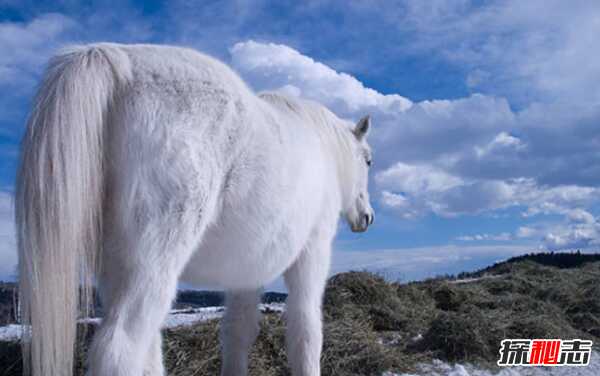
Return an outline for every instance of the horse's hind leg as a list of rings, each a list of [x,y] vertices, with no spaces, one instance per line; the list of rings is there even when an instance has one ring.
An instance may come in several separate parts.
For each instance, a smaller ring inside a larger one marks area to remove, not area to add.
[[[222,321],[221,332],[221,337],[223,352],[223,363],[221,373],[222,376],[242,376],[247,375],[248,361],[248,353],[258,334],[259,328],[260,313],[257,306],[260,298],[260,292],[255,290],[249,291],[234,291],[226,293],[226,310],[225,315]]]
[[[107,312],[91,346],[89,362],[89,376],[164,376],[160,349],[160,329],[175,296],[178,279],[194,249],[200,242],[206,224],[206,220],[188,220],[195,215],[200,218],[200,212],[192,213],[173,212],[163,216],[152,216],[152,220],[144,226],[135,225],[137,236],[124,235],[128,232],[122,228],[104,251],[101,284],[107,290],[106,297]],[[209,214],[204,210],[202,216]]]

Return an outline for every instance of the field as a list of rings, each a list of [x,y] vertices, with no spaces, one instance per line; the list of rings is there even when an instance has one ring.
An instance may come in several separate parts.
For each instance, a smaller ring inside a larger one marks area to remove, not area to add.
[[[329,280],[324,300],[325,341],[322,362],[323,375],[381,375],[385,372],[406,373],[417,372],[420,364],[429,363],[434,359],[471,364],[494,370],[500,341],[505,338],[580,338],[600,341],[600,262],[597,257],[573,254],[566,256],[546,254],[513,259],[474,273],[462,273],[459,277],[448,276],[408,284],[388,282],[379,276],[364,272],[352,272],[336,275]],[[166,329],[164,349],[169,375],[182,376],[217,375],[220,366],[218,336],[219,320],[215,319],[188,326]],[[278,313],[266,313],[260,335],[251,355],[251,375],[288,375],[284,345],[285,317]],[[14,342],[0,342],[0,376],[20,375],[19,348]],[[79,358],[83,359],[86,346],[80,346]]]

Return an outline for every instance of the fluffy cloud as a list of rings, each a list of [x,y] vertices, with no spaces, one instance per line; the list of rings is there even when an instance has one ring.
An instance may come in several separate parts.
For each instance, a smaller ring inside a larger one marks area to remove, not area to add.
[[[544,247],[550,250],[573,249],[588,249],[593,248],[597,249],[600,245],[600,219],[595,217],[590,213],[581,209],[574,209],[567,213],[565,222],[551,229],[543,238]]]
[[[579,249],[585,249],[592,248],[597,249],[600,244],[600,224],[595,224],[594,226],[582,225],[572,226],[566,229],[560,230],[557,232],[550,232],[544,236],[543,240],[545,248],[552,250]]]
[[[539,230],[531,227],[525,226],[520,226],[517,230],[515,236],[518,238],[531,238],[535,236],[539,233]]]
[[[489,143],[481,147],[475,147],[475,152],[478,157],[481,158],[489,156],[493,154],[499,154],[503,153],[507,150],[510,152],[523,150],[525,146],[522,141],[518,138],[511,135],[506,132],[501,132]]]
[[[521,226],[513,233],[506,232],[497,234],[483,234],[465,235],[456,237],[456,240],[463,242],[502,241],[512,241],[518,239],[531,239],[540,241],[539,248],[552,251],[563,250],[587,250],[596,251],[600,245],[600,220],[587,211],[579,209],[568,210],[562,222],[542,226],[539,224],[532,226]]]
[[[421,193],[429,194],[442,192],[464,184],[463,179],[451,175],[442,170],[427,165],[423,166],[411,165],[401,162],[399,162],[390,168],[383,171],[376,176],[376,180],[379,185],[385,187],[393,187],[394,189],[414,195]]]
[[[11,94],[0,97],[0,107],[4,110],[0,114],[0,135],[7,135],[16,141],[22,129],[27,109],[37,83],[49,58],[61,48],[67,45],[98,41],[134,41],[139,42],[147,40],[152,36],[152,28],[147,21],[140,19],[139,14],[131,9],[123,2],[104,9],[96,9],[92,12],[82,10],[75,6],[71,9],[73,16],[57,13],[44,13],[32,18],[27,17],[27,21],[11,22],[12,21],[0,22],[0,90]],[[14,4],[15,14],[22,10],[23,4]]]
[[[374,141],[378,144],[378,151],[377,160],[380,165],[390,165],[398,160],[416,162],[429,162],[436,159],[444,160],[447,165],[456,152],[462,152],[491,141],[501,131],[514,126],[515,117],[507,101],[500,98],[475,94],[469,97],[452,100],[440,100],[424,101],[416,103],[408,110],[391,114],[382,114],[376,111],[372,111],[375,115]]]
[[[387,76],[393,87],[401,87],[409,82],[422,88],[426,72],[433,76],[427,91],[436,92],[436,80],[461,85],[454,77],[463,77],[464,85],[460,90],[471,90],[505,96],[522,104],[540,100],[567,99],[573,102],[581,101],[598,102],[600,90],[590,77],[599,76],[600,58],[593,53],[600,26],[597,21],[598,5],[592,1],[529,0],[494,0],[486,1],[460,0],[435,0],[423,2],[409,0],[333,2],[314,1],[291,3],[274,11],[269,2],[259,1],[212,2],[199,7],[186,0],[170,1],[164,17],[170,20],[167,39],[202,48],[223,57],[222,45],[231,46],[241,38],[275,42],[291,46],[342,70],[360,73],[383,80]],[[442,73],[452,66],[452,77],[435,77],[440,66]],[[405,70],[393,69],[409,64],[411,68]],[[416,71],[422,74],[412,77]]]
[[[17,136],[20,132],[24,118],[23,109],[28,102],[28,98],[32,93],[44,64],[56,49],[61,46],[67,33],[77,27],[74,20],[59,14],[46,14],[27,22],[0,22],[0,75],[0,90],[8,94],[0,96],[0,106],[3,110],[0,114],[0,135],[16,140]],[[4,172],[4,168],[0,168],[0,172]]]
[[[596,103],[600,100],[600,88],[590,77],[600,77],[600,56],[589,52],[595,49],[596,40],[593,36],[600,33],[600,24],[597,17],[599,9],[597,3],[582,1],[565,2],[558,0],[533,0],[524,2],[519,0],[478,2],[466,1],[431,1],[424,3],[406,0],[391,9],[382,3],[372,11],[383,15],[388,24],[394,23],[401,33],[411,35],[404,47],[410,53],[426,54],[443,59],[467,71],[466,80],[470,87],[507,95],[521,102],[530,102],[533,96],[550,100]]]
[[[513,239],[512,233],[504,232],[499,234],[487,234],[489,233],[470,235],[463,235],[456,238],[456,240],[463,241],[484,241],[488,240],[497,241],[508,241]]]
[[[315,100],[325,104],[341,116],[356,118],[368,112],[375,116],[377,123],[372,139],[380,145],[378,152],[378,164],[389,165],[399,160],[429,160],[457,149],[468,147],[472,148],[480,142],[484,142],[514,123],[514,115],[506,99],[476,94],[469,97],[452,100],[428,100],[416,103],[398,94],[383,94],[365,86],[355,78],[345,73],[340,73],[325,65],[312,59],[285,45],[248,41],[237,43],[230,49],[232,65],[256,90],[277,90]]]
[[[521,226],[513,233],[504,232],[497,234],[483,234],[465,235],[456,237],[456,240],[463,242],[497,241],[501,242],[527,239],[532,240],[539,241],[538,248],[552,251],[567,250],[581,250],[596,251],[600,245],[600,219],[585,210],[579,209],[567,210],[563,221],[556,223],[544,224],[540,223],[529,226]]]
[[[388,206],[394,209],[402,216],[413,217],[417,214],[423,215],[432,212],[438,215],[449,217],[465,214],[474,214],[517,206],[525,208],[522,215],[527,217],[542,214],[570,214],[575,207],[586,207],[600,199],[600,188],[565,185],[552,187],[539,185],[533,178],[522,178],[502,180],[476,179],[451,175],[440,168],[429,165],[409,165],[399,162],[398,164],[377,174],[375,180],[382,192],[382,200]]]
[[[372,108],[384,112],[401,112],[411,107],[412,101],[397,94],[385,95],[366,87],[355,78],[347,74],[337,72],[331,68],[306,56],[287,46],[273,43],[264,44],[251,41],[236,43],[230,50],[232,65],[244,75],[245,79],[261,89],[280,90],[292,95],[297,95],[301,93],[303,97],[312,99],[340,110],[345,113]]]
[[[60,14],[46,14],[34,19],[27,23],[6,22],[0,23],[0,50],[6,51],[0,55],[0,85],[32,85],[39,72],[49,57],[64,40],[65,33],[77,26],[76,22],[69,18]]]

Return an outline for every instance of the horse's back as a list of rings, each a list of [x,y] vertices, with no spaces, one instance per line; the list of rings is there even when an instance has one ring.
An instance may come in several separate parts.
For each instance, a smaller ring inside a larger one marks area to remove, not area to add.
[[[115,45],[128,55],[133,76],[127,86],[123,88],[117,104],[127,118],[122,120],[128,121],[127,129],[148,126],[153,128],[149,131],[157,130],[159,126],[175,128],[175,130],[192,129],[196,132],[205,130],[201,127],[218,126],[222,128],[239,126],[243,124],[242,116],[248,115],[258,99],[235,72],[218,60],[191,49],[173,46],[151,45]],[[231,116],[238,116],[238,122],[227,122]]]
[[[190,89],[202,90],[210,87],[214,90],[221,90],[230,94],[251,95],[250,91],[238,75],[228,66],[216,59],[192,49],[182,47],[163,45],[145,45],[118,45],[130,58],[133,69],[134,81],[152,86],[160,86],[177,84],[184,85]]]

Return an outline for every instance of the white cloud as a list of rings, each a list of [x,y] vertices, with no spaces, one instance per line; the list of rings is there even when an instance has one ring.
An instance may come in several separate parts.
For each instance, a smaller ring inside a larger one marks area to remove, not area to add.
[[[0,56],[0,85],[32,85],[43,66],[56,48],[64,42],[66,33],[78,24],[70,18],[60,14],[53,13],[40,16],[26,23],[10,22],[0,22],[0,48],[3,52]]]
[[[392,186],[396,190],[412,194],[441,192],[463,184],[463,180],[458,177],[450,175],[442,170],[431,166],[426,166],[410,165],[402,162],[398,162],[390,168],[383,171],[376,175],[376,181],[381,187]]]
[[[444,59],[469,72],[466,78],[468,86],[498,93],[509,94],[514,101],[530,102],[532,98],[564,101],[596,103],[600,100],[600,89],[594,77],[600,77],[600,56],[594,53],[597,41],[595,35],[600,34],[599,10],[598,3],[585,1],[566,2],[558,0],[529,0],[489,1],[481,3],[466,1],[430,1],[424,4],[407,0],[400,2],[401,6],[381,6],[377,11],[387,18],[390,25],[393,19],[400,33],[411,35],[402,47],[408,52]]]
[[[90,8],[82,9],[75,6],[68,8],[74,16],[58,13],[37,14],[33,17],[22,22],[0,21],[0,90],[11,93],[0,97],[0,107],[4,110],[0,114],[0,121],[13,129],[0,129],[0,134],[8,134],[12,138],[19,134],[29,104],[44,67],[48,61],[60,48],[73,44],[102,41],[127,41],[144,42],[153,36],[151,24],[146,20],[140,18],[139,12],[132,9],[125,2],[121,3],[116,2],[112,7],[97,9]],[[13,5],[18,13],[22,8]]]
[[[555,231],[551,231],[544,236],[543,241],[544,245],[548,250],[583,249],[593,248],[596,251],[600,245],[600,224],[596,223],[592,225],[588,224],[580,224],[572,225],[564,229],[560,229]]]
[[[575,249],[592,249],[597,250],[600,246],[600,220],[587,211],[580,209],[576,209],[568,212],[566,217],[566,221],[553,227],[549,231],[543,238],[544,247],[550,250]]]
[[[498,133],[514,126],[515,116],[505,98],[500,98],[476,94],[468,97],[451,100],[428,100],[416,103],[408,110],[391,114],[383,114],[377,111],[371,110],[374,117],[374,124],[372,142],[376,143],[377,151],[376,160],[379,166],[388,166],[399,161],[419,163],[428,162],[438,159],[448,166],[464,153],[492,140]]]
[[[478,157],[482,158],[492,154],[516,152],[520,151],[524,149],[526,145],[518,138],[511,135],[503,131],[498,134],[492,141],[482,147],[475,146],[475,152]]]
[[[574,223],[593,224],[596,220],[592,214],[582,209],[577,208],[572,210],[567,213],[567,217],[570,222]]]
[[[541,214],[559,214],[566,215],[573,212],[574,208],[590,205],[600,199],[600,189],[591,187],[565,186],[548,187],[537,184],[534,179],[527,178],[496,180],[466,179],[448,174],[439,168],[428,166],[398,164],[388,169],[380,172],[374,177],[384,197],[384,204],[396,210],[401,214],[404,209],[411,213],[410,217],[432,213],[442,216],[449,217],[466,214],[475,214],[513,207],[526,207],[523,216],[528,217]],[[394,201],[400,195],[402,200]]]
[[[366,87],[355,78],[345,73],[340,73],[325,65],[312,59],[285,45],[270,43],[266,44],[249,41],[237,43],[230,49],[232,65],[252,84],[262,90],[279,90],[283,89],[288,92],[301,93],[303,97],[315,100],[346,112],[352,112],[374,108],[378,111],[387,112],[405,111],[412,105],[411,101],[397,94],[385,95]]]
[[[502,181],[466,181],[459,177],[448,174],[440,168],[429,165],[410,165],[400,162],[390,168],[377,173],[375,180],[385,198],[384,203],[397,211],[400,215],[405,216],[402,212],[408,209],[409,217],[422,216],[432,212],[438,215],[450,217],[462,214],[477,213],[501,208],[515,204],[515,185]],[[403,197],[402,201],[393,202],[396,197]]]
[[[434,157],[445,155],[458,149],[472,149],[477,145],[498,135],[505,127],[513,125],[515,117],[506,99],[475,94],[469,97],[452,100],[430,100],[414,103],[398,94],[383,94],[366,87],[355,78],[347,74],[338,72],[287,46],[277,44],[248,41],[235,44],[231,49],[231,63],[256,90],[280,90],[293,95],[298,95],[324,103],[341,116],[357,118],[365,113],[372,114],[376,122],[371,142],[378,144],[377,163],[381,166],[390,165],[401,160],[430,160]]]
[[[531,225],[519,227],[515,233],[514,237],[518,239],[534,239],[541,241],[540,248],[553,251],[562,250],[573,250],[577,249],[597,252],[600,247],[600,220],[587,211],[579,208],[567,210],[564,214],[563,221],[543,223],[535,223]]]
[[[401,193],[393,193],[385,190],[381,192],[379,200],[384,208],[392,209],[398,217],[406,219],[416,219],[422,217],[426,208],[421,207],[417,203],[413,198]]]
[[[519,238],[531,238],[538,235],[539,234],[539,230],[531,227],[525,226],[520,226],[517,230],[515,235]]]
[[[19,135],[23,125],[24,114],[42,70],[47,61],[57,49],[63,45],[67,39],[68,33],[77,27],[77,23],[70,18],[59,14],[52,13],[39,16],[27,22],[0,22],[0,90],[11,95],[0,95],[0,107],[2,111],[0,115],[0,134],[14,140]]]
[[[456,237],[456,240],[468,242],[471,241],[508,241],[513,240],[513,235],[507,232],[505,232],[498,234],[488,234],[486,233],[482,234],[468,235],[464,235]]]

